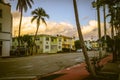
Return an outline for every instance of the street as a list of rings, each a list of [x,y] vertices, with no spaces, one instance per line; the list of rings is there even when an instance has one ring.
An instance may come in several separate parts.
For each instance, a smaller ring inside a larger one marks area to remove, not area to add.
[[[44,75],[50,73],[66,68],[74,65],[79,64],[79,63],[84,61],[84,57],[82,52],[80,53],[63,53],[61,54],[57,53],[59,54],[46,55],[30,56],[26,57],[12,58],[0,58],[0,78],[8,77],[23,76],[31,76]],[[98,53],[94,51],[90,51],[88,52],[89,56],[90,57],[96,56],[94,55]]]

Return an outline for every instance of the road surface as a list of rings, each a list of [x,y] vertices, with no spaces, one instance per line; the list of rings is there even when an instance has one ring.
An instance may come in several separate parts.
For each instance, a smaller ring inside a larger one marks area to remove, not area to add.
[[[47,55],[31,56],[26,57],[12,58],[3,58],[5,59],[0,58],[0,77],[1,79],[7,77],[14,77],[18,76],[16,77],[23,76],[35,76],[39,75],[37,76],[44,75],[50,73],[66,68],[80,63],[80,62],[84,62],[84,57],[82,53],[82,52],[80,53],[67,53],[59,54],[61,53],[51,55]],[[94,55],[98,53],[94,51],[90,51],[88,52],[89,56],[90,57],[96,56]]]

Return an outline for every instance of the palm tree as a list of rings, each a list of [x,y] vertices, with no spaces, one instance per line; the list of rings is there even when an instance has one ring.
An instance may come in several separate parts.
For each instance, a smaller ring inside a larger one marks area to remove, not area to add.
[[[110,18],[111,28],[111,36],[113,40],[113,44],[114,42],[113,46],[112,51],[113,49],[113,60],[114,62],[117,58],[117,53],[115,52],[119,52],[115,49],[117,49],[116,46],[118,43],[115,41],[117,41],[115,37],[114,36],[114,30],[117,34],[116,35],[119,36],[118,33],[119,35],[120,33],[120,22],[119,24],[120,20],[120,16],[119,18],[120,10],[120,5],[119,7],[120,3],[120,0],[113,0],[115,1],[107,0],[99,0],[100,2],[99,3],[100,5],[107,4],[108,6],[108,8],[109,12],[107,16],[108,16],[112,17]],[[119,49],[118,48],[118,50],[119,50]]]
[[[17,1],[16,11],[17,9],[20,13],[20,18],[19,27],[18,40],[18,47],[20,47],[20,39],[21,27],[22,22],[23,10],[26,12],[29,6],[31,9],[32,5],[30,4],[34,3],[33,0],[17,0],[18,2]]]
[[[107,5],[103,4],[103,8],[104,20],[104,34],[105,38],[104,36],[105,44],[105,53],[107,51],[107,47],[106,38],[107,33],[106,35],[106,6]]]
[[[81,30],[79,21],[79,17],[77,7],[76,0],[73,0],[74,9],[76,22],[78,32],[80,43],[81,41],[81,45],[85,59],[86,63],[88,67],[88,68],[93,76],[96,76],[95,70],[94,69],[90,62],[90,60],[88,56],[86,48],[84,42]]]
[[[97,0],[96,2],[94,1],[92,2],[93,8],[96,8],[97,10],[97,14],[98,26],[98,31],[99,43],[99,58],[102,58],[102,44],[100,40],[101,38],[101,30],[100,17],[100,8],[101,4],[100,6],[101,0]]]
[[[32,11],[31,15],[32,13],[33,17],[31,20],[32,23],[35,19],[36,21],[37,27],[34,38],[34,44],[35,46],[35,41],[38,31],[40,24],[40,22],[42,22],[46,24],[47,26],[45,19],[45,18],[49,18],[49,16],[45,11],[43,8],[39,8],[35,9],[34,11]]]

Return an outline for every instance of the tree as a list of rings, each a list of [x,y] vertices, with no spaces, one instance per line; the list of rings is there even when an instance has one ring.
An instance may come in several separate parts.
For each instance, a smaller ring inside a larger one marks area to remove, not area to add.
[[[38,31],[40,24],[40,22],[42,22],[46,24],[47,26],[45,19],[45,18],[49,18],[49,16],[45,11],[43,8],[38,8],[33,11],[32,12],[33,18],[31,20],[32,23],[35,19],[36,21],[37,27],[34,38],[34,44],[35,42],[35,41]]]
[[[25,47],[30,47],[31,46],[33,42],[32,41],[32,36],[28,35],[23,35],[25,36],[22,36],[23,43],[27,43],[27,46]]]
[[[33,0],[17,0],[18,2],[17,1],[16,11],[17,9],[20,13],[20,18],[19,27],[18,40],[18,47],[20,47],[20,39],[21,27],[22,22],[23,10],[26,12],[29,6],[31,9],[32,5],[30,4],[34,3]]]
[[[75,42],[75,46],[76,50],[81,48],[80,40],[76,40]]]
[[[30,55],[32,51],[31,52],[33,45],[33,43],[32,36],[28,35],[24,35],[23,37],[22,35],[22,40],[24,45],[27,49],[27,51]]]
[[[100,17],[100,0],[95,1],[97,2],[92,2],[93,8],[97,7],[96,8],[97,10],[97,14],[98,26],[98,36],[99,40],[101,39],[101,30]],[[100,58],[102,57],[102,46],[101,41],[99,41],[99,59]]]
[[[120,37],[120,15],[119,17],[120,11],[120,5],[119,7],[120,3],[120,0],[113,0],[115,1],[107,0],[99,0],[99,5],[103,5],[104,4],[108,5],[108,11],[109,11],[107,16],[108,16],[112,17],[110,18],[111,28],[111,36],[113,40],[112,44],[113,42],[113,49],[112,47],[113,55],[113,61],[117,60],[117,52],[119,52],[119,49],[117,48],[118,46],[117,47],[118,42],[116,41],[120,40],[117,38]],[[114,32],[116,32],[116,35],[119,37],[114,37]]]
[[[105,44],[103,43],[106,43],[107,46],[106,49],[108,52],[111,52],[112,46],[113,45],[112,40],[109,35],[104,36],[106,35],[102,36],[100,40],[101,40],[103,47]],[[105,39],[106,36],[106,41]]]
[[[96,74],[94,69],[92,65],[91,64],[90,60],[88,56],[86,47],[85,46],[82,34],[79,21],[79,17],[77,7],[76,0],[73,0],[74,11],[75,15],[76,22],[78,33],[80,42],[81,42],[82,49],[85,59],[87,66],[89,70],[92,75],[92,76],[96,76]]]

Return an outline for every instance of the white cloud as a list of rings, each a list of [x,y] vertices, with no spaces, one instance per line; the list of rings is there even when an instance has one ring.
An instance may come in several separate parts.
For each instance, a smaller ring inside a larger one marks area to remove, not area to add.
[[[78,37],[77,31],[76,27],[70,24],[71,23],[61,22],[60,23],[54,22],[49,22],[51,21],[47,22],[47,26],[44,25],[46,24],[41,24],[39,28],[38,34],[44,34],[55,35],[59,34],[74,37],[72,36]],[[93,20],[92,20],[86,25],[82,26],[82,32],[85,40],[86,39],[91,39],[92,36],[94,38],[92,39],[97,39],[98,33],[97,21]],[[35,34],[36,28],[36,22],[31,23],[31,18],[33,17],[23,17],[22,25],[21,30],[21,35],[28,34]],[[16,36],[18,35],[19,17],[19,15],[18,15],[19,13],[15,13],[14,11],[13,15],[14,19],[13,17],[13,35]],[[103,27],[103,23],[101,23],[101,26],[102,30],[101,28],[102,36],[104,31]]]

